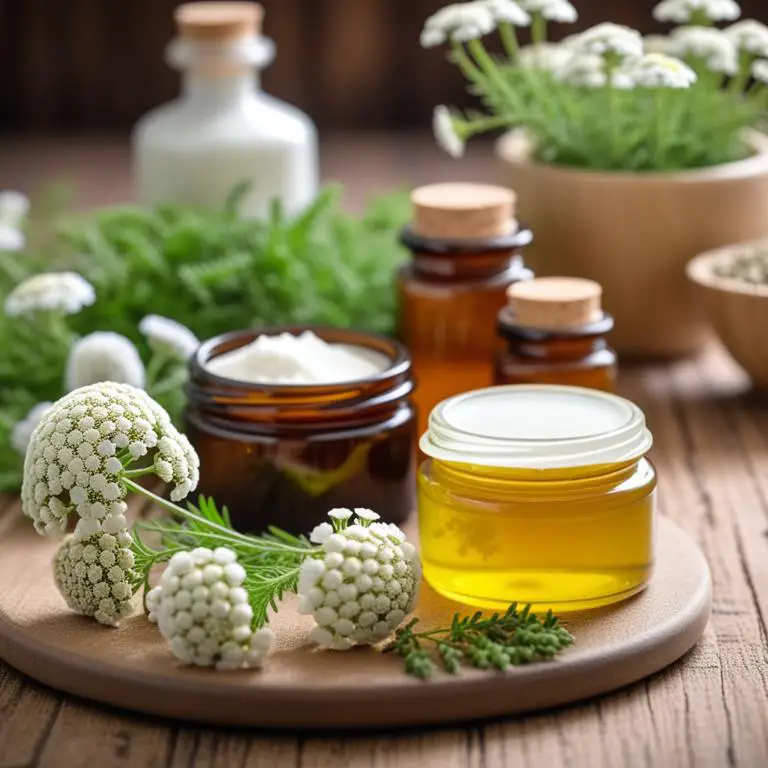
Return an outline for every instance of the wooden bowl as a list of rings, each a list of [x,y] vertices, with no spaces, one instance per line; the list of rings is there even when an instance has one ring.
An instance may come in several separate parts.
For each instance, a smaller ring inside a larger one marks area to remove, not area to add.
[[[689,261],[686,271],[689,279],[698,285],[703,296],[708,316],[722,342],[735,360],[750,376],[757,387],[768,390],[768,284],[752,284],[742,280],[718,275],[718,267],[727,266],[740,257],[757,252],[768,253],[768,238],[741,243],[706,252]]]

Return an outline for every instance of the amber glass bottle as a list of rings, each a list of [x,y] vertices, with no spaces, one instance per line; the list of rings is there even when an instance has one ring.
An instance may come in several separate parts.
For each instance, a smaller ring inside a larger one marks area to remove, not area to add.
[[[371,334],[332,328],[286,327],[230,333],[205,342],[192,359],[186,416],[187,433],[201,459],[200,493],[214,497],[219,505],[228,507],[234,526],[241,531],[260,532],[272,525],[297,533],[308,533],[333,507],[368,507],[379,513],[386,522],[402,522],[414,508],[415,484],[415,411],[410,397],[413,389],[410,356],[400,343]],[[326,385],[263,385],[232,380],[215,375],[205,367],[211,358],[247,344],[260,334],[299,333],[309,329],[328,343],[355,344],[385,355],[391,363],[384,371],[364,380]]]
[[[418,188],[412,192],[413,222],[401,233],[401,240],[412,252],[412,260],[400,270],[397,280],[400,306],[399,336],[411,352],[417,387],[415,394],[420,435],[426,430],[428,415],[437,403],[457,393],[488,386],[492,383],[494,352],[501,346],[495,331],[497,314],[506,302],[506,290],[513,283],[531,278],[533,273],[524,266],[520,250],[532,241],[532,232],[519,226],[514,218],[515,195],[511,190],[493,186],[457,183],[432,185]]]
[[[498,314],[499,335],[506,340],[506,348],[495,355],[494,384],[556,384],[578,386],[608,391],[615,389],[617,371],[616,354],[607,344],[605,336],[613,327],[613,318],[602,310],[600,302],[602,290],[599,284],[589,280],[553,277],[535,279],[508,289],[508,305]]]

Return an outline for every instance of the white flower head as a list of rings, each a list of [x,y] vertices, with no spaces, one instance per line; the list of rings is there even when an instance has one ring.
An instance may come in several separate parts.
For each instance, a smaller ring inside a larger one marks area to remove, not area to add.
[[[220,670],[234,670],[244,667],[259,668],[276,638],[269,628],[253,629],[253,611],[248,601],[248,593],[243,587],[247,574],[232,550],[225,548],[210,549],[198,548],[188,552],[174,554],[162,575],[158,586],[149,592],[146,597],[149,619],[157,624],[162,636],[167,640],[174,655],[184,663],[204,667],[214,667]]]
[[[670,36],[667,54],[683,59],[691,57],[700,61],[711,71],[731,76],[736,74],[739,66],[737,49],[732,40],[722,31],[713,27],[688,26],[676,28]]]
[[[325,527],[315,539],[321,540],[322,558],[309,557],[302,563],[297,591],[300,597],[299,612],[313,615],[316,625],[310,638],[322,646],[337,650],[345,650],[356,644],[363,645],[376,643],[386,638],[401,624],[416,602],[421,575],[420,563],[415,548],[397,526],[380,522],[376,513],[366,509],[356,509],[354,518],[336,524],[336,531],[327,535]]]
[[[10,441],[12,446],[17,452],[23,456],[25,455],[31,438],[35,429],[45,414],[54,404],[48,401],[44,401],[33,406],[23,419],[16,423],[12,429]]]
[[[53,561],[54,580],[59,591],[70,608],[80,614],[94,618],[102,624],[116,626],[120,620],[133,613],[132,598],[141,582],[140,576],[134,568],[134,557],[131,550],[132,538],[128,530],[115,530],[111,533],[100,531],[84,538],[68,536],[59,547]]]
[[[200,343],[196,335],[184,325],[172,319],[157,315],[146,315],[139,324],[139,330],[146,337],[149,345],[157,352],[186,362],[197,349]]]
[[[26,243],[26,239],[23,233],[14,227],[0,221],[0,251],[11,252],[17,252],[23,250]]]
[[[550,72],[558,72],[563,68],[573,55],[572,49],[561,43],[551,43],[543,42],[520,47],[518,60],[521,67],[528,69],[538,69]]]
[[[768,60],[762,59],[754,62],[751,69],[751,74],[757,81],[768,84]]]
[[[697,78],[696,73],[687,65],[678,59],[658,53],[650,53],[637,60],[630,61],[617,73],[631,80],[635,87],[650,89],[687,89],[695,83]]]
[[[613,55],[623,59],[639,58],[643,52],[643,39],[640,33],[629,27],[607,22],[597,25],[576,36],[570,45],[576,53],[605,56]]]
[[[575,7],[567,0],[520,0],[520,4],[523,9],[532,15],[536,14],[548,21],[563,23],[572,23],[578,20],[578,13]]]
[[[446,6],[427,18],[420,39],[422,47],[427,48],[437,46],[449,41],[465,42],[479,38],[492,32],[496,27],[496,21],[492,13],[483,0],[476,0],[475,2],[459,3]]]
[[[104,382],[76,390],[64,396],[46,411],[31,436],[25,459],[21,497],[24,514],[31,518],[38,533],[52,535],[65,531],[68,515],[75,512],[79,519],[75,531],[75,538],[84,538],[100,531],[114,532],[125,527],[126,504],[123,500],[127,492],[123,479],[123,471],[139,458],[151,465],[151,452],[155,453],[155,472],[159,455],[172,457],[170,475],[162,478],[175,484],[171,496],[180,499],[196,487],[199,477],[199,460],[186,437],[180,434],[172,424],[166,411],[143,391],[127,385]]]
[[[597,54],[573,54],[554,70],[555,77],[562,82],[577,87],[595,89],[604,87],[608,83],[604,58]]]
[[[707,19],[714,22],[736,20],[741,14],[741,10],[736,0],[663,0],[653,9],[653,16],[657,21],[684,24],[699,20]]]
[[[460,158],[464,153],[465,144],[463,140],[458,134],[456,130],[453,117],[448,107],[444,105],[439,105],[435,107],[433,114],[433,131],[436,142],[441,149],[454,158]]]
[[[726,29],[725,33],[733,43],[737,49],[753,56],[764,58],[768,58],[768,26],[755,20],[745,20],[732,25]]]
[[[52,272],[35,275],[22,281],[10,292],[5,301],[5,311],[8,316],[28,316],[38,312],[60,312],[67,315],[76,314],[85,307],[92,305],[96,298],[93,286],[79,274],[72,272]]]
[[[145,384],[145,369],[137,349],[128,338],[110,331],[101,331],[92,333],[75,342],[70,350],[65,373],[65,388],[69,391],[88,385],[104,381],[129,384],[136,387],[143,388]]]
[[[30,207],[30,202],[27,196],[20,192],[13,190],[0,190],[0,223],[4,224],[10,227],[15,228],[19,227],[26,217]]]
[[[517,27],[524,27],[530,25],[531,19],[528,13],[523,9],[519,3],[512,0],[478,0],[489,10],[494,20],[498,23],[507,23]]]

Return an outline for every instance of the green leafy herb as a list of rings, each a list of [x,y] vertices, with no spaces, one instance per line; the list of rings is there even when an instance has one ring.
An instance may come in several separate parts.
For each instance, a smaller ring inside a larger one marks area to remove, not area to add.
[[[288,218],[277,204],[266,222],[241,218],[236,211],[245,189],[238,184],[221,211],[205,211],[179,205],[111,207],[83,215],[62,216],[54,211],[61,192],[34,206],[28,223],[30,248],[20,258],[0,252],[0,302],[15,284],[36,273],[64,268],[81,272],[96,288],[97,302],[74,316],[23,319],[0,316],[0,491],[19,489],[23,459],[10,444],[11,430],[37,402],[57,400],[64,392],[64,371],[71,343],[77,337],[96,331],[114,331],[135,342],[147,367],[147,389],[179,423],[184,405],[185,366],[155,359],[137,325],[146,314],[164,315],[188,326],[201,340],[239,328],[300,324],[333,325],[385,333],[394,332],[395,300],[393,273],[405,256],[396,235],[408,216],[408,196],[400,192],[374,200],[362,216],[350,216],[340,208],[340,187],[326,187],[304,214]]]
[[[457,674],[462,665],[483,669],[495,668],[503,671],[511,666],[549,659],[573,643],[573,637],[560,623],[550,610],[542,619],[530,611],[531,606],[527,605],[519,612],[517,603],[512,603],[504,614],[495,613],[487,618],[480,611],[471,616],[455,614],[450,627],[417,632],[415,628],[420,620],[414,619],[398,630],[388,650],[404,657],[406,673],[426,680],[436,672],[435,650],[444,669],[451,674]]]

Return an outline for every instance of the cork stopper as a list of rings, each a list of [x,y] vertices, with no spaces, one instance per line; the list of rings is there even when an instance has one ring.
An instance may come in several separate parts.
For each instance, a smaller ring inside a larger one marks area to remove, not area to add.
[[[450,240],[479,240],[490,239],[507,235],[516,228],[515,215],[516,195],[512,190],[497,186],[469,183],[443,183],[417,187],[410,196],[413,208],[413,231],[423,237]]]
[[[546,329],[562,329],[589,324],[600,320],[603,316],[601,305],[602,287],[597,283],[587,279],[564,277],[544,277],[515,283],[508,288],[507,292],[509,309],[514,316],[517,324],[528,327]]]
[[[223,41],[256,36],[260,33],[264,11],[260,4],[248,2],[195,2],[179,5],[174,12],[174,19],[182,39],[197,41]]]

